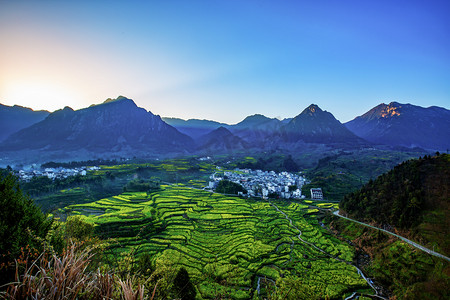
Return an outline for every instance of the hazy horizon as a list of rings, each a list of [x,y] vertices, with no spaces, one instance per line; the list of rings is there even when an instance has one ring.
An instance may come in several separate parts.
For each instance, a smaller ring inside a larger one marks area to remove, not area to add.
[[[122,95],[134,100],[137,105],[163,117],[173,117],[185,119],[207,119],[234,125],[249,115],[258,114],[282,119],[296,116],[310,104],[315,103],[344,123],[381,103],[400,102],[426,107],[433,106],[450,107],[450,42],[448,38],[450,23],[446,15],[450,5],[443,1],[424,2],[420,1],[381,1],[366,3],[358,1],[312,3],[300,1],[189,1],[155,2],[85,1],[63,2],[48,0],[38,2],[18,0],[14,1],[0,1],[0,38],[3,42],[0,57],[0,103],[53,111],[68,106],[79,109]]]

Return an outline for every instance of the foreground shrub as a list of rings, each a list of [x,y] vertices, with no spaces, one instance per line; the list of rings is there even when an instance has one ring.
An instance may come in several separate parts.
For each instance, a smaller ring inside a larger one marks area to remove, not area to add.
[[[132,300],[153,299],[162,293],[157,293],[158,282],[150,284],[151,278],[139,277],[139,273],[132,276],[128,272],[123,279],[110,269],[98,268],[94,271],[88,271],[95,255],[95,247],[85,247],[84,243],[72,243],[64,250],[62,255],[58,256],[55,252],[44,251],[21,273],[17,264],[14,282],[6,284],[6,291],[0,293],[0,299],[50,299],[54,300],[61,299],[117,299]]]
[[[20,257],[24,254],[24,249],[28,249],[27,258],[36,250],[41,253],[43,247],[43,240],[47,234],[51,227],[53,220],[46,217],[30,198],[22,193],[17,180],[11,173],[4,173],[0,172],[0,267],[0,285],[12,279],[14,275],[14,260]]]

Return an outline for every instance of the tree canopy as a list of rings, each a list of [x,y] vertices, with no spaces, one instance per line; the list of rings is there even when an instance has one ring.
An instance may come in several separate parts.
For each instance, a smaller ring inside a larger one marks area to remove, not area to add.
[[[450,173],[450,155],[445,154],[432,157],[427,156],[416,160],[411,160],[403,163],[372,181],[372,180],[358,191],[346,196],[340,204],[340,208],[356,218],[383,224],[387,224],[402,228],[410,228],[416,226],[421,222],[424,211],[438,208],[443,209],[448,208]]]
[[[33,249],[39,248],[40,244],[38,240],[45,237],[50,228],[53,221],[45,216],[39,208],[35,204],[32,199],[22,193],[17,180],[10,172],[0,172],[0,255],[0,262],[7,265],[17,257],[25,247]]]
[[[237,194],[240,192],[246,193],[246,191],[242,186],[242,185],[232,182],[228,180],[221,180],[218,184],[216,190],[216,192],[226,194]]]

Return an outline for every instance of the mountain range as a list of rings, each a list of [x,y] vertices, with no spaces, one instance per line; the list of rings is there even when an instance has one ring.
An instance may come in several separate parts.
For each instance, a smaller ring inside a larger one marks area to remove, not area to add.
[[[413,147],[444,151],[450,147],[450,111],[444,108],[436,107],[425,108],[408,104],[401,104],[393,102],[388,105],[381,104],[351,121],[344,124],[340,123],[330,112],[324,111],[317,105],[312,104],[294,118],[282,120],[271,118],[258,114],[247,117],[237,124],[231,125],[208,120],[165,118],[160,117],[138,106],[130,99],[121,96],[116,99],[108,99],[102,103],[78,110],[74,110],[68,107],[51,113],[41,111],[35,112],[30,109],[16,106],[10,107],[0,106],[1,128],[3,140],[0,144],[0,151],[12,153],[31,150],[41,153],[58,152],[63,153],[76,151],[107,156],[113,154],[127,156],[164,155],[172,153],[229,153],[235,151],[281,150],[291,152],[301,149],[306,145],[325,145],[332,148],[371,147],[378,145]]]

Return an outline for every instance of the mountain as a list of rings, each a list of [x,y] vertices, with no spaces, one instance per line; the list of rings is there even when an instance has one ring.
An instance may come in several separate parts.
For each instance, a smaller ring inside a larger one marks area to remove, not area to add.
[[[346,127],[358,136],[374,143],[394,146],[415,147],[420,147],[426,149],[441,150],[445,151],[450,148],[450,110],[443,108],[434,106],[426,108],[409,104],[401,104],[396,102],[392,102],[387,105],[383,103],[373,108],[366,113],[345,124]]]
[[[363,144],[366,142],[355,135],[336,119],[331,113],[321,110],[317,105],[313,104],[304,110],[304,111],[294,118],[282,128],[283,139],[288,142],[295,142],[300,141],[308,143],[333,144],[349,144],[356,145]]]
[[[202,151],[213,151],[217,153],[229,152],[237,150],[241,150],[249,148],[248,144],[238,137],[234,135],[226,128],[222,126],[201,137],[197,140],[197,144],[199,145],[198,149]]]
[[[165,117],[167,118],[162,118],[166,123],[174,127],[179,131],[195,139],[196,139],[222,126],[228,126],[227,124],[221,123],[215,121],[205,120],[193,119],[185,120],[177,118],[171,118]]]
[[[16,105],[12,106],[7,106],[0,103],[0,142],[4,140],[13,133],[17,132],[22,129],[30,126],[45,119],[51,112],[45,111],[33,111],[32,109]]]
[[[33,150],[58,151],[73,151],[84,150],[96,153],[116,153],[125,152],[131,153],[138,149],[141,153],[164,152],[176,152],[183,151],[193,145],[192,139],[181,133],[171,126],[162,121],[160,117],[149,112],[142,108],[137,107],[133,100],[122,97],[115,99],[108,99],[104,103],[75,111],[69,107],[51,113],[46,119],[14,134],[3,142],[1,149],[10,151],[26,149]]]
[[[271,142],[272,140],[268,138],[275,135],[279,135],[279,132],[282,126],[282,122],[275,118],[269,118],[263,115],[259,114],[255,114],[247,117],[242,121],[234,125],[228,127],[231,132],[235,135],[241,138],[256,147],[261,148],[271,146]]]
[[[234,130],[243,129],[259,129],[270,128],[274,122],[281,122],[277,119],[272,119],[260,114],[253,114],[255,115],[247,116],[245,119],[238,123],[232,126]]]

